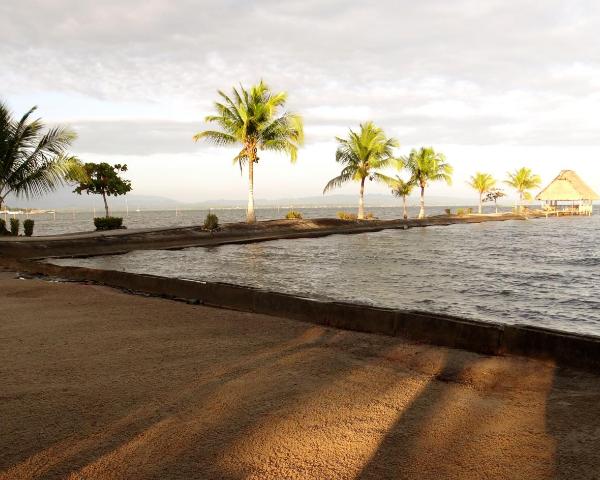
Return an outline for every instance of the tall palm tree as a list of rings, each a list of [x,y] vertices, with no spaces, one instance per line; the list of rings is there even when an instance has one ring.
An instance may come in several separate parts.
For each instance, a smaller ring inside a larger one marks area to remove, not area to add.
[[[403,200],[403,217],[405,220],[408,218],[407,205],[407,198],[412,192],[416,184],[411,180],[406,181],[398,176],[395,177],[391,185],[392,187],[392,194],[397,197],[401,197]]]
[[[417,184],[420,188],[420,209],[419,218],[425,218],[425,204],[424,197],[425,189],[430,182],[439,181],[443,180],[449,185],[451,185],[451,176],[453,172],[453,168],[446,161],[445,156],[441,153],[436,153],[432,147],[423,147],[418,150],[413,149],[408,157],[404,158],[404,163],[407,169],[411,174],[411,180]]]
[[[64,127],[55,127],[46,129],[41,119],[29,119],[37,107],[33,107],[18,120],[14,118],[6,105],[0,102],[0,211],[8,194],[30,198],[52,191],[63,183],[66,175],[78,167],[78,160],[67,153],[67,149],[76,138],[76,133]]]
[[[484,173],[480,172],[476,172],[470,179],[471,180],[466,183],[474,189],[479,193],[479,208],[478,213],[482,214],[483,195],[491,190],[495,185],[496,181],[491,174]]]
[[[541,177],[533,173],[531,169],[524,167],[511,172],[507,172],[508,178],[503,182],[518,191],[520,203],[524,200],[530,200],[531,198],[530,190],[541,187]]]
[[[247,223],[254,223],[256,219],[254,208],[254,166],[259,161],[258,150],[269,150],[288,154],[292,163],[296,162],[298,149],[303,142],[303,122],[299,115],[283,111],[287,98],[287,92],[272,93],[267,85],[261,80],[258,84],[253,86],[248,90],[241,85],[239,89],[233,88],[231,97],[219,90],[220,101],[215,102],[216,115],[210,115],[205,118],[206,123],[215,123],[219,129],[201,131],[193,137],[195,141],[204,139],[218,146],[241,144],[242,148],[234,159],[234,163],[238,163],[241,171],[244,165],[248,165],[249,181],[249,188],[247,214]]]
[[[384,131],[372,122],[367,122],[360,125],[360,132],[354,132],[351,128],[346,139],[336,137],[338,147],[336,153],[336,162],[344,165],[341,174],[328,182],[323,190],[323,194],[350,181],[356,181],[360,183],[359,203],[357,219],[364,219],[364,189],[366,179],[391,184],[393,179],[383,174],[379,170],[387,167],[395,160],[393,156],[393,148],[399,146],[399,142],[395,139],[386,137]]]

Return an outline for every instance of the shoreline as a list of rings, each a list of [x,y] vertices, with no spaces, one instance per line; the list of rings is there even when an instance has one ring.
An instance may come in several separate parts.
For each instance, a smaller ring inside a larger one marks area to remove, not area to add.
[[[219,282],[197,281],[118,271],[56,265],[37,261],[20,262],[21,271],[31,275],[53,279],[92,283],[120,289],[128,293],[146,295],[236,311],[268,315],[346,330],[401,338],[443,347],[455,348],[483,354],[500,356],[513,355],[551,361],[556,364],[596,372],[600,371],[600,336],[568,332],[530,325],[504,324],[474,320],[432,312],[387,308],[363,304],[315,299],[290,294]]]
[[[593,370],[600,367],[600,336],[578,334],[533,326],[502,324],[462,318],[430,312],[382,308],[374,306],[313,299],[243,286],[213,282],[201,282],[140,274],[53,265],[42,260],[59,257],[86,257],[98,255],[117,254],[139,249],[177,249],[189,247],[325,236],[336,234],[352,234],[384,230],[527,219],[521,215],[505,214],[448,218],[444,216],[425,219],[353,222],[331,219],[265,221],[250,225],[243,223],[225,224],[219,232],[200,231],[197,227],[136,231],[100,232],[94,235],[64,237],[17,239],[0,243],[0,250],[9,245],[9,255],[1,256],[0,265],[32,275],[105,285],[129,291],[241,311],[261,313],[350,330],[405,338],[437,345],[496,355],[513,354],[545,359],[573,367]]]
[[[436,216],[423,219],[411,219],[348,221],[330,218],[324,218],[297,220],[269,220],[248,224],[243,222],[223,224],[218,231],[212,232],[204,230],[199,226],[170,228],[158,228],[70,234],[42,237],[0,237],[0,255],[11,258],[43,258],[59,256],[90,256],[126,253],[133,250],[148,249],[176,249],[237,243],[246,243],[284,239],[307,238],[341,234],[349,234],[373,232],[389,229],[417,228],[515,220],[522,221],[545,217],[537,214],[524,216],[515,214],[487,214],[461,217]]]

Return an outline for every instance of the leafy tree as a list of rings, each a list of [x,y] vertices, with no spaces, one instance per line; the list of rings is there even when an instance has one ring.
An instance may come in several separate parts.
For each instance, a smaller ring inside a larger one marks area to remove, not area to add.
[[[62,184],[66,176],[77,169],[79,164],[75,157],[68,154],[67,150],[76,138],[76,133],[64,127],[46,128],[44,124],[40,118],[34,119],[30,118],[37,107],[33,107],[18,120],[14,118],[6,105],[0,102],[0,211],[7,195],[12,194],[18,197],[23,196],[27,198],[39,196],[52,191]]]
[[[489,202],[493,201],[495,206],[495,212],[498,213],[498,209],[497,202],[498,199],[506,196],[506,194],[500,189],[493,189],[489,191],[488,191],[485,198],[482,200],[485,202]]]
[[[496,182],[492,175],[486,173],[478,172],[466,183],[474,189],[479,193],[479,214],[482,214],[483,195],[491,190],[495,186]]]
[[[411,174],[411,180],[419,186],[421,191],[420,202],[420,209],[419,218],[425,218],[425,204],[424,197],[425,189],[430,182],[439,181],[443,180],[449,185],[451,185],[451,176],[453,172],[453,168],[446,162],[445,156],[441,153],[436,153],[432,147],[423,147],[419,150],[413,149],[408,157],[403,159],[406,168]]]
[[[351,181],[360,182],[359,205],[357,219],[364,219],[364,189],[366,179],[382,182],[390,185],[394,180],[378,171],[389,166],[395,161],[393,154],[393,148],[399,146],[399,142],[393,138],[387,138],[383,130],[377,127],[370,121],[360,125],[360,132],[354,132],[351,128],[346,139],[336,137],[338,144],[335,161],[343,165],[342,173],[328,182],[325,187],[323,193],[331,190]]]
[[[82,167],[82,172],[75,175],[70,176],[70,179],[80,184],[75,188],[74,193],[82,194],[84,191],[88,194],[98,194],[102,196],[104,202],[106,218],[110,217],[107,200],[107,196],[117,196],[126,194],[132,189],[130,181],[122,179],[118,173],[127,171],[127,166],[118,164],[113,166],[105,162],[101,163],[85,163]]]
[[[244,165],[248,165],[249,179],[249,192],[247,214],[247,222],[252,223],[256,221],[254,206],[254,166],[259,161],[258,150],[269,150],[288,154],[293,164],[296,160],[298,148],[303,144],[303,122],[299,115],[283,111],[287,98],[287,92],[272,93],[265,82],[261,82],[247,90],[242,86],[238,89],[234,88],[231,97],[219,90],[220,101],[215,102],[216,115],[207,116],[204,121],[218,125],[219,130],[207,130],[199,132],[193,137],[195,141],[204,139],[218,146],[241,144],[242,148],[234,159],[234,163],[238,163],[241,171]]]
[[[411,194],[413,190],[416,185],[412,180],[406,181],[398,176],[396,177],[391,184],[392,188],[392,194],[395,196],[403,199],[403,218],[406,219],[408,218],[407,205],[407,197]]]
[[[508,177],[504,183],[515,189],[518,193],[520,202],[524,200],[530,200],[532,197],[528,190],[539,188],[541,184],[541,177],[533,173],[531,169],[524,167],[507,173]]]

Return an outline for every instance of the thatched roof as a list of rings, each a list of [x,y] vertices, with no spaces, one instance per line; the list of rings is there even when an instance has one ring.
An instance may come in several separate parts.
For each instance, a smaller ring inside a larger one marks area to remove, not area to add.
[[[573,170],[563,170],[551,183],[536,196],[536,200],[552,201],[568,201],[591,200],[598,200],[600,197],[587,185],[583,181]]]

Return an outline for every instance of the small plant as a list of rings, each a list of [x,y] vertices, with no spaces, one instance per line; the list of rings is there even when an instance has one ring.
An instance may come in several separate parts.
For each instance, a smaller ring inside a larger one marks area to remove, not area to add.
[[[4,219],[0,219],[0,235],[8,235],[9,233],[9,232],[6,228],[6,223]]]
[[[366,213],[364,218],[367,220],[375,220],[378,218],[371,212],[367,212],[369,213]]]
[[[203,227],[206,230],[213,231],[218,229],[219,225],[219,221],[217,215],[216,215],[212,213],[208,213],[205,219]]]
[[[23,226],[25,235],[29,237],[32,236],[34,228],[34,220],[30,219],[26,219],[25,221],[24,219]]]
[[[97,230],[111,230],[123,228],[122,225],[123,217],[97,217],[93,219]]]
[[[291,210],[289,211],[288,211],[285,217],[287,219],[302,219],[303,217],[300,211]]]
[[[355,221],[357,220],[357,216],[358,215],[341,211],[339,212],[337,212],[337,217],[342,220],[351,221]]]
[[[20,223],[19,219],[14,218],[10,218],[10,229],[11,235],[16,236],[18,236],[19,232]]]
[[[457,215],[459,216],[463,216],[464,214],[464,209],[462,208],[458,208],[457,211]]]
[[[449,216],[453,215],[452,214],[452,212],[450,208],[447,208],[444,210],[446,215]]]
[[[467,215],[471,215],[473,212],[473,208],[468,207],[466,211]]]

